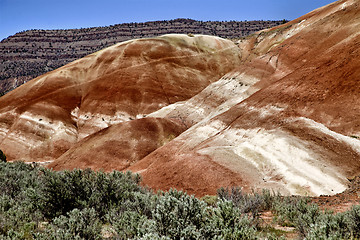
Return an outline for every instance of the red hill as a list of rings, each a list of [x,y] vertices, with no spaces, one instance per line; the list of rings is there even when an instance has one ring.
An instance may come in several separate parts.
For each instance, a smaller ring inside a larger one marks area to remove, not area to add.
[[[316,195],[340,193],[348,187],[348,179],[360,174],[360,34],[360,2],[356,0],[342,0],[316,10],[287,24],[260,32],[235,44],[230,41],[208,36],[167,35],[159,38],[136,40],[119,44],[83,58],[31,81],[6,95],[0,99],[0,147],[11,160],[50,161],[48,166],[57,170],[88,167],[107,170],[130,170],[141,173],[144,183],[155,189],[179,188],[198,195],[213,194],[220,186],[239,185],[247,189],[271,188],[286,194]]]

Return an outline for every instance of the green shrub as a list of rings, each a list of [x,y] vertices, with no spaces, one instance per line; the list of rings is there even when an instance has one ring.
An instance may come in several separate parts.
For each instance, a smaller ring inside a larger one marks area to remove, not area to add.
[[[255,226],[252,226],[251,221],[245,216],[241,214],[240,210],[236,207],[232,201],[220,200],[217,207],[213,209],[209,209],[208,214],[208,222],[204,228],[206,233],[204,235],[206,239],[257,239]]]
[[[147,240],[173,240],[169,237],[165,236],[159,236],[158,234],[154,233],[149,233],[140,238],[136,238],[136,239]]]
[[[39,221],[42,220],[42,214],[28,196],[37,185],[36,180],[36,168],[38,167],[22,163],[10,163],[0,162],[0,236],[6,236],[12,239],[32,239],[32,234],[37,231],[37,226]]]
[[[155,223],[152,219],[152,211],[155,205],[155,196],[149,192],[145,193],[135,192],[131,198],[112,208],[106,215],[106,219],[111,225],[115,231],[116,237],[122,239],[127,239],[137,237],[142,237],[149,233],[156,233],[155,227]]]
[[[11,207],[7,206],[7,210],[3,209],[0,213],[0,236],[8,236],[12,239],[32,239],[32,234],[37,232],[37,228],[38,224],[41,219],[41,213],[38,211],[33,211],[32,207],[23,203],[19,202],[20,203],[10,203]]]
[[[46,217],[51,218],[66,214],[73,209],[94,208],[98,214],[102,219],[112,206],[120,204],[131,197],[135,192],[144,191],[138,184],[140,180],[139,175],[133,175],[129,172],[125,173],[117,172],[108,173],[100,172],[96,172],[89,170],[77,170],[60,172],[56,172],[49,170],[43,170],[44,175],[43,180],[43,184],[44,186],[42,190],[44,196],[43,209]]]
[[[140,177],[129,172],[125,173],[117,172],[108,173],[85,170],[61,171],[57,172],[43,168],[35,164],[0,162],[0,239],[101,239],[107,237],[113,239],[275,239],[281,237],[281,232],[273,233],[270,226],[263,223],[259,217],[263,211],[271,210],[275,217],[275,221],[282,225],[295,227],[300,237],[307,239],[360,239],[360,206],[354,206],[349,212],[334,214],[328,211],[321,211],[317,205],[311,204],[307,198],[299,197],[282,197],[265,190],[261,193],[244,193],[241,188],[219,189],[218,196],[206,197],[200,200],[181,191],[172,190],[155,194],[147,189],[139,186]]]
[[[42,193],[44,197],[43,199],[42,206],[43,211],[46,217],[50,219],[61,215],[65,215],[72,210],[76,208],[81,209],[85,208],[87,204],[87,201],[90,197],[90,186],[91,181],[85,181],[91,178],[89,177],[94,173],[85,171],[77,170],[72,171],[56,172],[49,170],[43,169],[43,184]]]
[[[27,188],[32,187],[36,184],[36,180],[37,176],[36,166],[19,162],[13,163],[0,162],[0,193],[5,194],[9,196],[14,199],[18,197],[22,190]]]
[[[142,237],[150,233],[156,233],[155,226],[155,222],[147,218],[146,216],[134,211],[128,211],[120,212],[113,209],[107,214],[109,222],[115,231],[115,237],[119,239],[129,239],[137,237]]]
[[[6,162],[6,157],[2,150],[0,150],[0,162]],[[1,93],[0,95],[1,97]]]
[[[295,219],[294,223],[300,234],[300,235],[305,237],[311,230],[318,220],[321,214],[318,206],[314,204],[307,204],[303,201],[299,201],[297,205],[295,206],[298,210],[297,219]]]
[[[193,196],[190,196],[183,192],[171,189],[167,192],[161,193],[157,200],[156,205],[152,213],[152,217],[155,222],[156,231],[158,232],[160,236],[167,236],[173,239],[180,239],[184,238],[193,239],[198,239],[201,235],[201,230],[204,225],[204,216],[206,208],[206,204]]]
[[[40,239],[77,239],[92,240],[101,239],[101,229],[102,225],[94,209],[92,208],[85,208],[81,210],[74,209],[67,214],[67,216],[62,216],[55,218],[51,224],[47,228],[44,233],[41,233],[36,236]]]
[[[327,239],[331,240],[340,239],[350,239],[350,233],[346,217],[346,214],[341,213],[336,215],[331,212],[325,212],[318,217],[316,222],[309,230],[306,236],[306,239],[318,239],[323,240]]]
[[[203,201],[209,206],[215,207],[218,200],[218,197],[216,196],[207,195],[201,198],[202,202]]]
[[[360,205],[355,205],[357,206],[353,206],[346,214],[347,221],[349,230],[350,230],[351,237],[359,239],[360,237]]]
[[[271,195],[270,191],[264,189],[261,194],[253,191],[251,195],[242,191],[242,188],[238,187],[232,187],[230,188],[220,188],[218,191],[218,196],[220,200],[225,200],[232,201],[236,207],[240,209],[241,213],[245,213],[250,214],[256,222],[259,218],[259,212],[270,209],[272,205],[273,199],[275,198],[275,194]]]
[[[97,172],[96,175],[94,172],[95,177],[89,189],[90,195],[88,203],[88,207],[92,207],[98,212],[100,217],[103,218],[108,211],[113,207],[123,205],[123,203],[127,201],[129,202],[135,201],[135,194],[138,192],[144,193],[147,191],[138,185],[141,179],[139,175],[134,175],[130,172],[123,173],[121,172],[115,171],[110,173]]]
[[[277,216],[277,221],[281,224],[285,226],[289,226],[297,228],[301,236],[305,237],[308,233],[311,228],[316,222],[321,213],[318,206],[314,204],[309,204],[309,199],[303,198],[288,197],[288,198],[274,202],[273,209]]]
[[[147,208],[149,202],[136,201],[141,195],[149,195],[148,191],[137,184],[140,182],[139,176],[128,173],[115,172],[111,173],[96,172],[89,170],[85,170],[63,171],[57,172],[42,168],[35,164],[27,164],[19,162],[13,163],[0,162],[0,236],[25,239],[27,235],[35,234],[41,230],[39,226],[39,222],[49,222],[61,216],[65,216],[76,208],[80,211],[93,208],[99,221],[104,221],[104,216],[108,213],[110,209],[132,204],[132,209],[142,209],[140,214],[144,214],[151,215],[151,209]],[[64,231],[63,236],[67,236],[68,232]],[[32,230],[29,226],[35,226]],[[63,231],[59,228],[59,232]]]
[[[282,225],[293,226],[297,229],[300,236],[306,239],[358,239],[360,236],[360,206],[354,206],[349,212],[335,214],[329,211],[320,211],[319,207],[314,204],[310,204],[308,199],[302,198],[287,197],[274,203],[273,211],[275,212],[277,221]]]

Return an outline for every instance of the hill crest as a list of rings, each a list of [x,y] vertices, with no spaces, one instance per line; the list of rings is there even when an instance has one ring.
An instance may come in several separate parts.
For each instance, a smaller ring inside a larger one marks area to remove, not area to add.
[[[126,41],[132,39],[149,38],[171,33],[184,34],[198,34],[213,35],[229,39],[238,39],[263,29],[277,26],[285,21],[210,21],[198,21],[190,19],[177,19],[166,21],[157,21],[138,23],[126,23],[113,25],[106,27],[99,27],[76,29],[46,30],[29,30],[21,32],[0,41],[0,92],[4,93],[17,87],[27,81],[45,73],[53,70],[82,57],[120,42]]]

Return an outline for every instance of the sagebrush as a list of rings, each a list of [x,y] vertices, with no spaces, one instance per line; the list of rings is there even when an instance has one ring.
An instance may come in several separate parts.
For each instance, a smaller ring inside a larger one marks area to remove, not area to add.
[[[276,239],[287,237],[284,233],[272,232],[270,226],[264,225],[261,216],[264,211],[272,211],[276,224],[293,227],[300,238],[309,239],[360,239],[360,206],[355,206],[348,212],[336,214],[328,211],[321,211],[318,206],[310,203],[305,197],[283,197],[269,191],[246,193],[237,187],[219,189],[217,197],[206,196],[201,200],[183,192],[172,189],[166,192],[154,192],[139,185],[141,180],[140,176],[129,172],[124,173],[115,171],[110,173],[96,172],[91,170],[53,171],[34,164],[0,162],[0,239]]]

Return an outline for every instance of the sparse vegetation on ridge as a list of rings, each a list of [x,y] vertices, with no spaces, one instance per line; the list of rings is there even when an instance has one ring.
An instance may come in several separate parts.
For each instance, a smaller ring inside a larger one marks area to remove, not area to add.
[[[129,172],[124,173],[118,172],[107,173],[88,170],[79,170],[55,172],[36,165],[18,162],[12,163],[0,162],[0,239],[279,239],[287,237],[287,233],[273,228],[273,224],[293,227],[298,236],[305,239],[356,239],[360,237],[360,206],[355,206],[349,212],[335,214],[328,211],[321,211],[317,205],[311,204],[304,197],[282,197],[265,190],[261,193],[244,193],[241,188],[219,189],[217,197],[207,196],[201,200],[177,190],[154,193],[139,185],[140,177]],[[273,223],[266,223],[260,216],[266,211],[271,211],[274,216]]]

